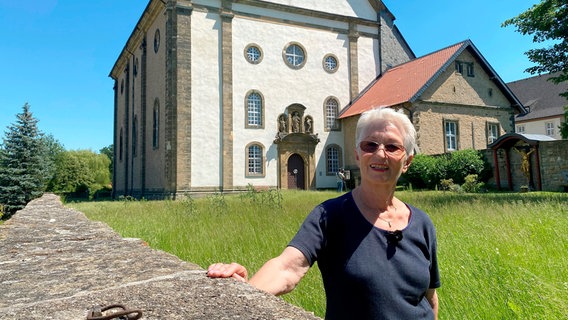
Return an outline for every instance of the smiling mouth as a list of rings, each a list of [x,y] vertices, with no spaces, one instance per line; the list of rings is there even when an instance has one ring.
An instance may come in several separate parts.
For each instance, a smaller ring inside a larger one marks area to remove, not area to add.
[[[372,164],[371,163],[370,168],[378,170],[386,170],[388,169],[388,165],[384,164]]]

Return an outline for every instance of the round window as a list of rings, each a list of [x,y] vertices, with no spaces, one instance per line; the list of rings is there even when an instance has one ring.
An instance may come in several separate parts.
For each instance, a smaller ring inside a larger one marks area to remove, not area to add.
[[[329,54],[325,56],[323,60],[323,68],[328,72],[332,73],[337,71],[338,67],[338,60],[334,55],[330,54]]]
[[[249,62],[253,64],[257,64],[261,62],[262,58],[262,52],[260,48],[256,45],[252,44],[246,47],[244,52],[246,60]]]
[[[287,65],[295,69],[302,68],[306,61],[306,54],[304,48],[300,44],[296,43],[291,43],[286,46],[283,53],[283,57]]]

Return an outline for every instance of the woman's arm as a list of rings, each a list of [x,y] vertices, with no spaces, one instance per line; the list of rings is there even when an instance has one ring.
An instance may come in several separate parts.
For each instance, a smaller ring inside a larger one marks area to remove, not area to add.
[[[434,319],[438,319],[438,298],[437,294],[436,289],[428,289],[426,293],[426,297],[428,301],[432,307],[434,315]]]
[[[307,272],[310,266],[304,255],[297,249],[293,247],[287,247],[281,255],[266,262],[250,280],[249,283],[262,290],[275,295],[279,295],[287,293],[293,290]]]
[[[287,247],[280,255],[266,262],[250,280],[249,283],[259,289],[275,295],[279,295],[287,293],[293,290],[309,269],[309,263],[303,254],[297,249],[293,247]],[[248,273],[245,267],[235,263],[229,264],[213,264],[208,269],[208,276],[225,278],[232,277],[246,282]]]

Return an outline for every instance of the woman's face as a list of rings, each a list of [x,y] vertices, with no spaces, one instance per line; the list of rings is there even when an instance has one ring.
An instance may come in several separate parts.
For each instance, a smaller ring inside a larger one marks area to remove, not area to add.
[[[395,185],[398,179],[402,173],[406,172],[413,156],[407,157],[404,145],[403,132],[396,126],[389,121],[381,120],[369,126],[363,134],[363,138],[355,150],[357,163],[361,171],[361,175],[362,181],[373,184],[384,184]]]

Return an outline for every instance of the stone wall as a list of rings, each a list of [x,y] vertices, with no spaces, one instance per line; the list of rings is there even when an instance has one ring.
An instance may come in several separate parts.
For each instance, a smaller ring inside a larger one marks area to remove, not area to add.
[[[568,140],[559,140],[557,141],[552,141],[540,142],[539,148],[540,154],[540,168],[542,179],[542,189],[546,191],[565,191],[565,189],[568,185]]]
[[[48,194],[31,202],[9,220],[0,226],[0,319],[85,319],[93,306],[107,306],[113,304],[121,304],[128,308],[143,311],[142,319],[318,319],[314,315],[243,283],[230,279],[211,279],[206,276],[205,270],[194,264],[182,261],[173,255],[149,248],[142,240],[122,238],[105,224],[88,220],[83,213],[63,207],[58,197],[52,194]]]

